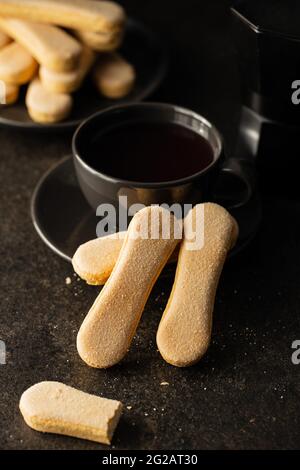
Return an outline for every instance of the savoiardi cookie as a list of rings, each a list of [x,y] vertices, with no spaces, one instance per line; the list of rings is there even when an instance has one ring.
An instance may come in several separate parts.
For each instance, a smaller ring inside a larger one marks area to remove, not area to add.
[[[107,54],[100,57],[95,67],[93,78],[96,87],[101,94],[112,99],[117,99],[125,96],[129,94],[134,85],[136,77],[135,70],[133,66],[117,53],[110,53],[112,54]]]
[[[109,32],[119,30],[123,25],[126,18],[124,10],[121,6],[114,2],[110,1],[78,0],[0,0],[0,10],[2,16],[20,18],[41,23],[48,23],[76,29],[100,32]]]
[[[74,270],[78,275],[81,278],[91,285],[104,285],[111,274],[119,256],[124,240],[126,236],[126,232],[117,232],[116,234],[104,236],[89,241],[79,246],[72,259],[72,262]],[[168,263],[174,263],[177,261],[178,253],[178,245],[169,258]]]
[[[70,71],[62,72],[57,72],[50,69],[42,65],[40,68],[39,73],[40,79],[44,87],[48,90],[55,93],[72,93],[79,89],[86,76],[90,70],[94,62],[95,58],[95,53],[88,47],[84,45],[80,58],[79,63],[75,69]]]
[[[64,93],[54,93],[47,90],[42,84],[40,80],[36,78],[29,84],[26,96],[26,104],[28,112],[33,121],[40,123],[53,123],[58,122],[66,118],[71,111],[73,101],[71,95]]]
[[[38,67],[37,63],[33,58],[29,52],[22,46],[16,42],[12,42],[0,50],[0,80],[3,80],[6,84],[21,85],[26,83],[30,81],[36,73]]]
[[[79,41],[63,30],[55,26],[23,21],[18,19],[0,17],[0,27],[17,42],[23,46],[36,60],[40,64],[52,70],[60,72],[74,69],[79,63],[80,57],[82,50],[82,46]]]
[[[19,405],[21,413],[27,425],[33,429],[45,433],[51,433],[60,434],[93,441],[106,444],[110,444],[115,429],[117,425],[122,412],[123,407],[121,402],[104,398],[86,393],[59,382],[45,381],[33,385],[22,394]]]
[[[80,328],[77,338],[77,347],[80,357],[89,365],[96,368],[105,368],[113,366],[123,359],[129,348],[143,311],[145,305],[155,282],[178,242],[178,233],[182,234],[176,220],[170,212],[158,206],[144,208],[133,217],[116,264],[108,281],[97,298]],[[165,234],[165,230],[170,233]]]
[[[187,216],[185,226],[195,227],[198,209],[203,209],[203,225],[204,234],[203,245],[191,249],[192,239],[188,239],[186,233],[180,248],[174,284],[157,332],[157,343],[159,351],[165,360],[170,364],[181,367],[189,366],[200,360],[207,350],[210,344],[212,325],[212,318],[216,291],[223,266],[229,251],[235,243],[238,235],[238,227],[236,222],[230,214],[221,206],[209,202],[195,207]]]

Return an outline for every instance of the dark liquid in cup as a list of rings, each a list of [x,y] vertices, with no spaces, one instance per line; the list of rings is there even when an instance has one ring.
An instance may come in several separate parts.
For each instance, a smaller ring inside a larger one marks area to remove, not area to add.
[[[203,137],[189,129],[175,124],[160,124],[148,122],[135,122],[115,127],[93,139],[90,143],[88,151],[88,164],[98,171],[112,177],[138,182],[164,182],[181,179],[199,172],[206,168],[213,162],[214,156],[211,146]]]

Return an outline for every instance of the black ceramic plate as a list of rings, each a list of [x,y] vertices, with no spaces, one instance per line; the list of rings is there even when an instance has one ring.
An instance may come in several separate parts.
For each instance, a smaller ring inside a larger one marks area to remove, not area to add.
[[[87,241],[96,238],[96,226],[99,220],[84,198],[78,185],[73,164],[72,157],[66,157],[46,173],[38,184],[32,197],[31,208],[32,219],[35,227],[42,240],[57,254],[70,262],[78,246]],[[248,204],[231,212],[238,221],[240,232],[238,242],[231,255],[236,254],[246,247],[257,232],[261,219],[261,208],[259,199],[256,194]]]
[[[41,125],[33,122],[28,115],[25,104],[25,98],[26,88],[22,90],[21,95],[18,101],[15,105],[5,107],[5,106],[0,107],[0,125],[25,129],[31,129],[37,131],[54,131],[72,129],[76,128],[82,121],[92,114],[96,112],[117,104],[135,101],[141,101],[150,95],[161,83],[165,75],[167,67],[167,51],[156,35],[140,23],[129,19],[124,41],[121,50],[121,54],[131,63],[135,66],[137,77],[136,83],[131,93],[123,99],[115,100],[111,100],[100,96],[91,84],[90,79],[87,79],[85,84],[74,96],[74,106],[71,114],[68,119],[62,122],[48,125]]]

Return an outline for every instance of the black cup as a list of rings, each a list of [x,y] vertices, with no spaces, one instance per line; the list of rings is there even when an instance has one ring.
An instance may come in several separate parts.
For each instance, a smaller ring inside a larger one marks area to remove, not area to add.
[[[95,209],[102,203],[111,203],[118,210],[120,196],[127,196],[129,205],[140,203],[145,205],[156,204],[196,204],[200,202],[210,201],[217,202],[229,209],[246,204],[252,196],[251,168],[247,168],[247,162],[225,158],[224,153],[222,139],[217,129],[203,117],[192,111],[174,105],[158,103],[136,103],[127,105],[119,105],[93,115],[78,128],[73,138],[73,148],[74,162],[78,180],[82,191],[90,205]],[[86,153],[90,143],[100,131],[102,135],[116,125],[128,124],[132,121],[136,122],[173,123],[189,129],[205,138],[210,145],[213,152],[213,161],[200,172],[175,181],[161,182],[140,182],[125,180],[99,172],[89,164],[89,157]]]

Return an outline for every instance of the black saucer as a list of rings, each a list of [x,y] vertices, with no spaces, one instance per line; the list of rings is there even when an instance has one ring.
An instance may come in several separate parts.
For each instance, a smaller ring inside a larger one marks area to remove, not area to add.
[[[134,65],[137,77],[135,85],[131,93],[123,99],[113,100],[99,96],[89,78],[78,92],[74,94],[74,106],[71,114],[66,120],[59,123],[42,125],[34,122],[29,117],[25,104],[25,98],[26,88],[22,89],[18,102],[11,106],[0,106],[0,124],[1,126],[38,131],[62,131],[76,128],[81,122],[94,113],[105,109],[113,105],[121,104],[129,102],[141,101],[152,94],[158,87],[164,78],[166,73],[168,60],[168,55],[165,47],[156,34],[151,31],[142,24],[129,18],[123,44],[120,52],[128,61]]]
[[[73,164],[72,157],[68,156],[53,167],[42,177],[33,194],[31,204],[31,214],[35,228],[42,239],[54,252],[66,260],[70,261],[78,246],[87,241],[96,238],[96,226],[99,220],[84,198],[78,185]],[[232,214],[238,222],[240,230],[238,243],[232,252],[232,256],[244,249],[250,242],[258,230],[261,219],[261,208],[258,195],[255,195],[247,205],[233,211]]]

